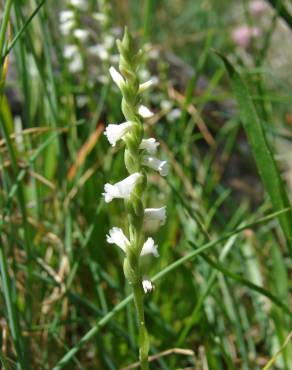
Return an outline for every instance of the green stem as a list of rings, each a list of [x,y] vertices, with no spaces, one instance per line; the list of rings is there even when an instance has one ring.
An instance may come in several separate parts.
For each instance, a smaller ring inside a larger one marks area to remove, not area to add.
[[[2,56],[4,48],[6,32],[8,24],[10,13],[11,8],[12,4],[12,0],[8,0],[6,4],[3,16],[3,18],[0,33],[0,55]]]
[[[143,298],[144,295],[141,281],[133,286],[133,292],[135,305],[138,319],[139,337],[139,357],[141,368],[141,370],[149,370],[148,356],[149,348],[149,341],[148,334],[145,322],[145,320]]]
[[[17,356],[17,369],[22,370],[27,370],[29,367],[26,360],[25,356],[25,352],[22,334],[21,333],[19,319],[17,311],[16,303],[12,296],[12,291],[11,280],[8,272],[7,259],[5,255],[4,248],[4,243],[1,244],[0,251],[0,264],[1,276],[2,288],[5,299],[6,306],[9,320],[11,333],[13,340],[14,346]]]

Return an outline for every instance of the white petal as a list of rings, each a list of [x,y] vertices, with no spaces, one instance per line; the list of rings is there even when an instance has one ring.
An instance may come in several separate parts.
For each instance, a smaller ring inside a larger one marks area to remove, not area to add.
[[[86,40],[89,36],[89,31],[81,29],[77,29],[73,31],[75,32],[73,33],[76,38],[81,41],[86,41]]]
[[[150,293],[153,289],[154,291],[154,286],[152,282],[150,281],[152,280],[147,279],[143,279],[142,283],[143,289],[146,295],[149,291]]]
[[[105,35],[104,40],[104,45],[106,49],[111,49],[113,47],[115,43],[115,39],[112,35],[108,34],[109,35]]]
[[[141,105],[138,110],[139,115],[144,118],[149,118],[153,116],[155,114],[149,110],[146,106],[142,105]]]
[[[170,101],[166,100],[162,100],[160,104],[161,108],[166,111],[169,111],[171,109],[172,105],[172,103]]]
[[[120,89],[122,88],[125,83],[125,81],[121,74],[113,67],[110,67],[109,71],[113,80],[117,85]]]
[[[64,10],[59,13],[59,18],[61,23],[63,23],[69,20],[72,20],[74,17],[74,12],[70,10]]]
[[[105,183],[104,189],[105,193],[101,194],[104,196],[105,200],[106,204],[107,203],[111,202],[114,198],[118,198],[121,196],[119,196],[120,194],[118,188],[114,185],[112,185],[108,183],[106,185]]]
[[[64,47],[63,54],[64,58],[69,59],[71,59],[74,55],[79,53],[78,47],[75,45],[67,45]]]
[[[99,22],[104,23],[107,21],[107,18],[105,14],[96,12],[97,13],[93,13],[92,15],[93,19],[94,19]]]
[[[67,20],[67,21],[60,24],[60,32],[65,36],[69,35],[70,31],[71,32],[75,25],[75,23],[74,19],[70,19],[72,20]]]
[[[117,227],[113,227],[109,232],[109,235],[106,236],[107,240],[107,242],[111,244],[115,244],[118,246],[126,253],[127,248],[130,244],[129,240],[127,238],[122,231],[123,230]]]
[[[154,80],[151,79],[139,85],[139,93],[142,93],[148,89],[154,84]]]
[[[160,145],[159,142],[156,141],[155,138],[150,138],[148,139],[143,139],[139,147],[139,149],[145,149],[150,154],[156,154],[157,150],[157,147]]]
[[[148,254],[152,254],[153,256],[158,257],[159,255],[158,251],[157,250],[158,246],[157,246],[152,238],[148,238],[146,242],[144,244],[140,255],[143,256]]]
[[[106,128],[105,132],[104,133],[107,137],[108,140],[112,146],[115,146],[117,141],[118,141],[123,138],[123,137],[130,129],[132,125],[132,122],[128,121],[125,122],[120,124],[109,124]]]
[[[98,44],[96,45],[90,46],[88,49],[91,54],[98,57],[102,60],[108,60],[109,58],[109,54],[104,45],[100,44]]]
[[[145,221],[157,221],[161,224],[159,225],[164,225],[166,220],[166,206],[159,208],[146,208],[144,211]]]
[[[137,172],[129,176],[123,180],[113,185],[109,184],[105,184],[104,188],[105,192],[105,193],[101,194],[105,197],[105,202],[107,203],[111,202],[114,198],[128,199],[130,196],[135,186],[141,175],[141,174]]]
[[[172,122],[173,122],[181,117],[181,110],[179,108],[175,108],[171,110],[167,115],[167,119]]]
[[[68,67],[70,71],[70,72],[74,73],[79,72],[83,69],[83,62],[80,54],[75,54]]]
[[[71,5],[79,9],[84,11],[87,10],[88,6],[87,1],[83,0],[70,0]]]
[[[148,156],[144,156],[143,159],[143,164],[159,172],[161,176],[167,176],[169,170],[167,161],[161,161],[158,159],[154,157]]]

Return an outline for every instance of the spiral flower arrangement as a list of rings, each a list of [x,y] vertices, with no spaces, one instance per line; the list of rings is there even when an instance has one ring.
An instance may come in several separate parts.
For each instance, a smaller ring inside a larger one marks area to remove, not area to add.
[[[116,198],[124,199],[129,223],[128,237],[120,227],[112,227],[107,236],[107,243],[115,244],[122,249],[125,254],[124,263],[124,273],[127,280],[132,287],[138,320],[139,332],[139,357],[142,370],[148,369],[148,361],[149,341],[144,316],[144,294],[153,291],[153,285],[151,281],[143,278],[140,266],[140,258],[148,254],[158,257],[158,247],[151,237],[145,238],[143,227],[145,221],[152,220],[164,225],[166,217],[166,207],[156,208],[145,208],[143,202],[143,196],[146,190],[147,182],[147,172],[148,168],[158,171],[162,177],[168,174],[168,165],[166,161],[162,161],[155,157],[159,143],[153,138],[144,138],[143,119],[151,117],[153,113],[145,106],[141,104],[141,94],[152,85],[152,80],[139,84],[138,72],[142,61],[142,51],[135,52],[133,40],[126,28],[122,41],[117,40],[117,44],[120,55],[119,72],[113,67],[110,68],[111,77],[120,89],[122,96],[121,108],[126,121],[119,124],[110,124],[106,127],[105,134],[109,142],[114,147],[119,140],[125,141],[124,161],[129,176],[114,184],[105,184],[103,193],[106,204]]]

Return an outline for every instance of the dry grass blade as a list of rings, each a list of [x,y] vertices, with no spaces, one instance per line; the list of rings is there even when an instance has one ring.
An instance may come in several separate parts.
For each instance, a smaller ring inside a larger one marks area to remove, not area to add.
[[[181,355],[194,357],[195,355],[194,351],[187,349],[176,348],[172,348],[161,352],[151,356],[149,356],[149,362],[152,362],[159,359],[159,358],[168,356],[173,354],[177,354]],[[140,362],[136,362],[126,367],[120,369],[123,370],[129,370],[137,368],[140,366]]]

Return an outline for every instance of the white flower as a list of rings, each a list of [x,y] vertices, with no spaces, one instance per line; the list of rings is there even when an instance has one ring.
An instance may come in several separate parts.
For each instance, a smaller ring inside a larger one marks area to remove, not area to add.
[[[126,199],[130,197],[131,193],[140,177],[140,173],[136,172],[123,180],[113,185],[109,184],[110,183],[105,184],[104,188],[105,192],[103,195],[105,199],[106,204],[107,203],[111,202],[114,198],[119,198]]]
[[[139,85],[139,93],[142,93],[148,89],[152,86],[153,86],[156,81],[154,78],[152,78],[147,81]]]
[[[112,227],[114,228],[110,229],[109,234],[105,237],[107,238],[107,242],[111,244],[115,244],[121,248],[125,253],[127,252],[127,248],[130,246],[130,242],[121,229],[117,227]],[[152,254],[156,257],[160,256],[159,255],[157,249],[157,245],[155,245],[153,240],[152,238],[148,238],[146,242],[144,244],[140,255],[143,256],[148,254]]]
[[[127,237],[126,237],[121,229],[117,227],[113,227],[109,232],[109,235],[106,236],[107,240],[107,242],[111,244],[115,244],[118,246],[126,253],[127,248],[130,244],[130,243]]]
[[[167,119],[172,122],[173,122],[178,119],[179,119],[181,115],[181,110],[179,108],[176,108],[172,109],[167,115]]]
[[[153,116],[155,114],[149,110],[146,106],[142,105],[141,105],[138,110],[139,115],[144,118],[149,118]]]
[[[59,18],[61,23],[67,22],[68,21],[74,19],[74,12],[70,10],[64,10],[59,13]]]
[[[158,257],[159,255],[159,254],[157,250],[158,246],[154,244],[156,243],[154,241],[150,236],[144,244],[140,255],[143,256],[148,254],[152,254],[153,256]]]
[[[120,63],[119,62],[119,58],[120,58],[119,54],[114,54],[110,56],[110,59],[111,63],[116,64]]]
[[[74,6],[74,7],[84,11],[87,10],[88,6],[87,2],[84,0],[70,0],[71,5]]]
[[[104,40],[104,45],[106,49],[111,49],[113,47],[115,43],[115,39],[112,35],[108,34],[109,35],[105,35]]]
[[[159,142],[156,141],[155,138],[150,138],[148,139],[143,139],[139,147],[139,149],[144,149],[150,154],[156,154],[157,150],[157,147],[160,145]]]
[[[69,59],[71,59],[74,55],[79,53],[78,47],[75,45],[66,45],[64,48],[63,54],[64,58]]]
[[[113,80],[117,85],[120,89],[122,88],[125,83],[125,81],[121,74],[113,67],[110,67],[109,71]]]
[[[74,30],[74,33],[73,33],[75,37],[79,40],[83,42],[87,40],[89,36],[89,31],[82,29],[78,29]]]
[[[60,24],[60,31],[64,36],[68,36],[74,27],[75,26],[75,22],[74,19],[71,19],[67,20],[67,21]]]
[[[142,283],[143,289],[146,295],[149,291],[149,294],[153,289],[154,291],[154,284],[150,281],[152,280],[147,279],[143,279]]]
[[[154,157],[150,156],[144,156],[143,159],[143,164],[159,172],[161,176],[167,176],[168,172],[168,165],[167,161],[161,161],[158,159]]]
[[[99,22],[104,23],[107,21],[107,18],[105,14],[96,12],[97,13],[93,13],[92,15],[95,20]]]
[[[162,109],[166,111],[169,111],[171,109],[172,105],[172,103],[168,100],[162,100],[160,104],[161,108]]]
[[[68,67],[70,71],[70,72],[74,73],[79,72],[83,69],[83,63],[82,58],[80,54],[75,54],[73,59],[70,63]]]
[[[146,221],[157,221],[161,224],[159,225],[164,225],[166,220],[166,206],[159,208],[146,208],[144,211],[145,222]]]
[[[154,49],[149,50],[148,54],[147,54],[150,59],[158,59],[159,57],[159,52],[158,50],[153,48]]]
[[[124,135],[129,132],[132,125],[132,122],[130,121],[126,121],[126,122],[119,124],[109,124],[106,128],[105,132],[104,133],[107,137],[108,140],[112,146],[115,146],[117,141],[118,141],[123,138]]]
[[[109,58],[109,54],[104,45],[100,44],[96,44],[98,45],[94,45],[90,47],[89,46],[89,51],[92,55],[96,55],[97,56],[102,60],[108,60]]]
[[[140,69],[138,73],[139,74],[139,78],[142,80],[146,80],[150,79],[151,76],[150,75],[149,71],[147,69],[143,68],[144,69]]]
[[[77,106],[81,108],[82,107],[86,106],[86,104],[88,104],[89,99],[87,95],[80,95],[76,97],[76,102]]]

